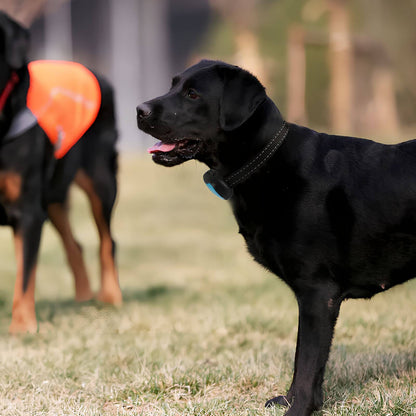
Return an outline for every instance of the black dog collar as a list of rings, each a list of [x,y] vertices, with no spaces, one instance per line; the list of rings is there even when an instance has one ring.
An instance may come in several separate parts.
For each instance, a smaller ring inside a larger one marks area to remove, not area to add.
[[[233,187],[243,182],[266,163],[273,155],[281,145],[288,134],[289,128],[286,122],[284,122],[279,130],[269,143],[252,159],[239,169],[231,174],[224,178],[217,170],[211,169],[203,175],[204,182],[211,191],[220,198],[227,200],[231,198],[233,194]]]
[[[0,95],[0,112],[2,112],[8,98],[15,86],[18,82],[19,78],[16,72],[12,72],[11,76],[3,90]]]

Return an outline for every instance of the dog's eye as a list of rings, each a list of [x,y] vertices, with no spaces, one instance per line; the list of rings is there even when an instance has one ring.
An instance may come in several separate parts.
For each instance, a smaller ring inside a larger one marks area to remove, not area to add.
[[[198,93],[193,89],[188,89],[186,94],[188,98],[192,99],[193,100],[198,99],[199,97]]]

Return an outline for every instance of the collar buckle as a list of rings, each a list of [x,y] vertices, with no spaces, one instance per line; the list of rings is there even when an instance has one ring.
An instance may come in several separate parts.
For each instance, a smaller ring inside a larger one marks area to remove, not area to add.
[[[217,196],[225,200],[227,200],[231,198],[233,194],[233,189],[229,186],[227,184],[223,178],[216,169],[210,169],[203,175],[203,179],[208,188]]]

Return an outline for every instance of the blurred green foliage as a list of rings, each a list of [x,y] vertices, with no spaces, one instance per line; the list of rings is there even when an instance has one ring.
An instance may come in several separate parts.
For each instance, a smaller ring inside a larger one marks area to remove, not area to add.
[[[402,126],[409,127],[416,124],[415,110],[416,106],[416,78],[414,74],[416,66],[416,27],[414,20],[416,13],[416,0],[402,0],[394,2],[390,0],[350,0],[345,2],[350,14],[352,36],[369,39],[380,44],[389,58],[394,79],[398,111]],[[286,110],[287,42],[289,28],[296,24],[300,25],[310,33],[328,35],[328,0],[259,0],[254,3],[252,12],[254,15],[252,29],[258,38],[261,57],[265,63],[268,75],[268,91],[284,114]],[[327,126],[329,122],[328,117],[329,72],[327,47],[323,44],[309,44],[306,51],[307,69],[306,92],[306,104],[309,123],[315,126]],[[212,57],[232,62],[236,51],[234,38],[235,30],[232,17],[217,13],[214,22],[202,50],[206,54]],[[355,73],[356,78],[365,74]]]

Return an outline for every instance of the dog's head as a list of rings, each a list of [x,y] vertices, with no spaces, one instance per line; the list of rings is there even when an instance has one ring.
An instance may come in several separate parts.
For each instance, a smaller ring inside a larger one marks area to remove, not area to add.
[[[226,140],[227,133],[242,127],[266,98],[266,94],[264,88],[258,80],[248,72],[238,67],[226,64],[222,62],[203,60],[173,78],[171,90],[166,94],[137,106],[137,122],[140,129],[161,141],[149,150],[155,162],[167,166],[174,166],[191,159],[197,159],[205,162],[214,156],[220,142]]]
[[[29,31],[13,20],[6,14],[0,11],[0,94],[10,78],[12,71],[16,71],[23,67],[26,63],[29,44]]]

